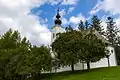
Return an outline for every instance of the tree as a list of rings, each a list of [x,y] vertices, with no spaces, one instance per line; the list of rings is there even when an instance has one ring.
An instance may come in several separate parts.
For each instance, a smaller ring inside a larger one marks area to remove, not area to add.
[[[118,34],[119,30],[118,29],[116,25],[115,27],[115,22],[114,22],[112,17],[108,17],[107,20],[107,29],[105,33],[105,35],[108,40],[108,41],[112,43],[112,45],[117,45],[117,39],[118,41],[117,37],[118,39]]]
[[[42,72],[46,71],[50,71],[51,69],[51,57],[49,48],[44,46],[36,47],[31,45],[29,41],[28,41],[26,37],[22,38],[20,37],[20,33],[17,31],[12,31],[11,29],[9,30],[0,37],[0,65],[1,63],[0,68],[0,73],[1,77],[0,77],[2,80],[7,79],[11,80],[15,79],[16,80],[16,78],[20,77],[21,79],[21,75],[23,76],[30,75],[34,76],[34,74],[40,74]]]
[[[101,20],[99,19],[98,18],[95,14],[92,18],[92,22],[91,26],[102,35],[103,35],[103,26],[101,26]]]
[[[83,29],[84,31],[86,27],[85,26],[83,21],[81,19],[78,27],[78,29],[82,31]]]
[[[22,67],[19,67],[18,72],[19,70],[20,74],[28,74],[32,75],[32,77],[36,76],[37,75],[42,73],[40,72],[50,71],[52,67],[51,66],[51,57],[49,48],[45,47],[47,46],[43,46],[37,47],[38,46],[33,46],[30,51],[29,53],[25,54],[24,60],[23,62],[24,64],[20,66]]]
[[[109,58],[111,54],[108,54],[111,52],[107,51],[106,50],[107,55],[106,53],[106,57],[108,61],[108,67],[110,67],[110,62]]]
[[[69,26],[65,28],[66,32],[73,31],[73,29],[70,24]]]
[[[20,34],[18,31],[12,31],[12,29],[10,29],[0,37],[0,64],[1,64],[0,68],[0,72],[2,76],[2,79],[6,79],[6,78],[8,79],[10,77],[15,76],[20,73],[17,73],[17,70],[19,67],[20,62],[19,64],[20,60],[21,61],[24,54],[25,53],[27,52],[29,47],[30,47],[30,45],[29,41],[25,38],[21,39]]]
[[[81,32],[73,30],[65,33],[62,33],[58,35],[60,37],[56,37],[58,38],[53,42],[51,46],[52,46],[53,53],[54,51],[56,56],[57,54],[57,57],[56,57],[60,62],[60,66],[71,66],[71,70],[74,71],[74,63],[75,65],[78,61],[79,62],[78,56],[77,52],[78,53],[77,51],[82,47],[80,43],[81,42],[81,38],[82,38]]]
[[[118,35],[119,31],[119,30],[115,24],[115,23],[112,17],[108,17],[107,19],[107,23],[106,32],[105,30],[104,34],[109,42],[114,46],[115,50],[117,57],[116,55],[117,59],[119,59],[118,55],[119,56],[118,48],[119,50],[119,33]]]
[[[81,47],[82,45],[82,49],[78,49],[80,50],[79,53],[79,57],[81,61],[87,63],[87,69],[90,70],[90,62],[96,62],[100,60],[100,59],[105,57],[107,53],[105,51],[107,50],[105,48],[106,46],[104,42],[103,43],[101,39],[100,39],[95,35],[93,30],[88,30],[89,32],[85,35],[83,37]]]
[[[85,28],[86,30],[89,29],[90,26],[88,25],[90,25],[86,19],[85,24]]]

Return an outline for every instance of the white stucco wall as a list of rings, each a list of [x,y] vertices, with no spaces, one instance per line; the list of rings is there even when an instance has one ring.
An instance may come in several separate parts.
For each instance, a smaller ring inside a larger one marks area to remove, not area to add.
[[[117,64],[115,52],[114,48],[115,47],[109,46],[107,48],[109,51],[111,55],[109,57],[110,66],[117,66]],[[90,63],[90,68],[97,68],[104,67],[108,67],[108,59],[106,58],[104,58],[99,61],[94,63]],[[87,69],[87,64],[84,64],[84,69]],[[113,53],[110,51],[113,50]]]
[[[57,33],[61,33],[65,32],[65,29],[59,25],[56,25],[52,30],[51,40],[51,44],[56,38],[56,36],[53,38],[53,33],[55,36]]]
[[[58,25],[55,25],[53,29],[52,27],[52,30],[51,41],[51,45],[53,43],[56,38],[56,34],[58,33],[62,33],[66,31],[65,30],[62,26]],[[54,57],[54,54],[51,49],[51,56]],[[54,38],[53,36],[54,33]],[[51,48],[52,50],[52,47]]]

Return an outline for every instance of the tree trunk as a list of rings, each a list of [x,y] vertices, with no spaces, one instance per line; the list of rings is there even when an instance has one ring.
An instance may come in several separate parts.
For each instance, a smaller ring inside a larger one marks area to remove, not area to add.
[[[108,67],[110,67],[110,64],[109,57],[107,58],[108,60]]]
[[[71,69],[73,73],[74,71],[74,64],[72,60]]]
[[[87,69],[89,72],[90,68],[90,62],[87,62]]]
[[[82,67],[84,71],[84,63],[82,63]]]

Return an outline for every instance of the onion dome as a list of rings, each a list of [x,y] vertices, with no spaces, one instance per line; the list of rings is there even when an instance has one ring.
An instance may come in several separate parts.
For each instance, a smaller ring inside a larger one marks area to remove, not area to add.
[[[59,13],[59,7],[58,9],[57,12],[58,10],[56,17],[55,24],[60,25],[62,24],[62,20],[61,22],[60,17],[61,17]]]

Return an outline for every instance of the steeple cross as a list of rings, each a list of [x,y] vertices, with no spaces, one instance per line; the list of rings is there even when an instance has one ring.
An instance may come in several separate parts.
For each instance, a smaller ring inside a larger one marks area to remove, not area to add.
[[[59,6],[57,12],[59,13]]]

